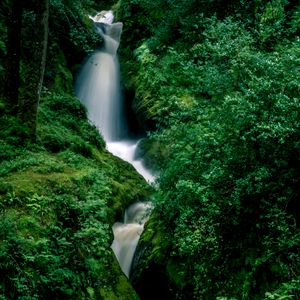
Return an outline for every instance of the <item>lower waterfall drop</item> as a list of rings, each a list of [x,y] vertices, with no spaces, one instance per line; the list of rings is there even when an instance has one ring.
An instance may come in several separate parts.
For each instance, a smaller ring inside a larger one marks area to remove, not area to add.
[[[111,11],[104,11],[93,17],[89,16],[94,22],[96,30],[102,37],[104,41],[104,48],[93,53],[85,63],[77,79],[75,87],[75,93],[82,103],[87,109],[89,119],[98,129],[106,142],[107,150],[124,160],[132,164],[137,171],[149,182],[153,182],[155,178],[152,173],[143,166],[142,160],[136,159],[135,154],[138,146],[139,140],[128,139],[128,127],[124,117],[122,99],[120,91],[119,67],[116,54],[120,39],[123,23],[113,23],[113,15]],[[131,205],[126,210],[123,223],[118,222],[113,225],[114,240],[111,246],[119,262],[121,268],[125,275],[129,278],[130,269],[135,250],[151,207],[151,203],[143,203],[139,202]]]
[[[114,240],[112,246],[112,248],[118,260],[122,270],[127,277],[129,277],[131,265],[137,244],[138,244],[139,238],[144,228],[144,225],[148,218],[151,207],[151,203],[143,203],[139,202],[133,204],[127,208],[125,214],[124,219],[124,223],[120,223],[118,222],[113,225]]]

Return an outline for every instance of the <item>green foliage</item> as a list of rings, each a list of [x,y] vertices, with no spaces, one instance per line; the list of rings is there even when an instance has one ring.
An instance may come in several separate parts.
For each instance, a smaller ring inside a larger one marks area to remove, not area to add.
[[[3,82],[5,73],[4,72],[4,61],[3,59],[6,53],[6,40],[5,38],[7,34],[7,30],[5,25],[5,18],[7,14],[6,7],[7,3],[6,2],[8,1],[2,1],[4,2],[3,5],[0,5],[0,78],[1,82]],[[3,109],[4,104],[2,104],[1,97],[0,98],[0,115],[1,113],[2,108]],[[2,92],[3,87],[1,83],[0,88],[0,94],[1,96]]]
[[[1,287],[0,294],[8,299],[97,299],[107,292],[108,297],[116,297],[121,288],[129,294],[123,299],[133,299],[137,296],[114,263],[111,250],[112,236],[111,226],[127,205],[146,196],[149,192],[144,181],[125,163],[107,153],[104,142],[96,128],[88,123],[85,109],[76,98],[67,94],[60,94],[45,90],[40,109],[37,144],[28,144],[22,137],[22,127],[17,118],[5,115],[1,120],[0,147],[1,151],[0,174],[0,267]]]
[[[92,25],[88,18],[88,14],[94,11],[95,7],[97,6],[93,0],[78,1],[72,1],[50,0],[50,10],[52,11],[50,19],[50,28],[52,28],[56,31],[53,32],[55,41],[59,42],[60,46],[63,46],[63,40],[65,40],[69,43],[71,43],[71,45],[67,45],[66,51],[70,46],[74,49],[83,50],[86,52],[94,51],[95,44],[100,37],[95,34],[93,34]],[[107,7],[107,3],[105,4],[102,3],[102,5]],[[64,31],[60,30],[64,27]],[[101,3],[97,4],[101,6]]]
[[[83,154],[85,156],[93,156],[93,147],[104,149],[105,145],[103,139],[100,137],[96,127],[91,125],[86,122],[86,113],[85,109],[77,99],[68,95],[54,94],[48,92],[41,105],[40,112],[41,127],[38,129],[41,133],[41,138],[42,142],[47,149],[53,152],[57,152],[71,148],[74,152]]]
[[[117,299],[119,294],[123,292],[122,299],[137,299],[137,296],[116,263],[110,247],[113,238],[111,226],[127,205],[148,195],[149,191],[146,184],[131,166],[109,154],[105,149],[105,144],[97,129],[87,121],[85,109],[73,95],[73,75],[76,70],[76,66],[88,52],[92,51],[100,40],[100,36],[93,33],[92,23],[87,15],[96,13],[95,9],[109,9],[111,3],[102,1],[71,1],[50,0],[50,9],[48,54],[38,119],[37,139],[34,144],[27,141],[27,130],[17,117],[9,115],[0,97],[0,275],[0,299]],[[0,79],[5,77],[4,60],[6,38],[6,29],[8,1],[4,0],[0,5]],[[30,44],[30,32],[28,24],[32,21],[32,16],[26,8],[23,15],[22,42],[22,50],[26,52]],[[28,62],[22,57],[20,74],[22,86],[21,92],[26,90]],[[3,80],[0,81],[0,95],[3,89]]]
[[[135,41],[122,52],[128,60],[130,47],[136,61],[123,63],[128,86],[135,86],[138,112],[155,122],[156,130],[150,136],[152,141],[146,149],[162,156],[156,164],[160,170],[159,189],[156,199],[156,209],[163,223],[164,237],[168,242],[161,257],[172,256],[160,262],[171,282],[170,265],[182,277],[171,297],[181,299],[270,299],[299,299],[299,290],[293,285],[299,278],[300,267],[299,252],[299,171],[300,167],[299,154],[299,89],[300,85],[299,68],[299,37],[295,35],[296,30],[295,19],[298,9],[296,5],[288,1],[229,1],[222,9],[216,1],[205,1],[207,6],[195,5],[196,1],[168,1],[163,12],[168,11],[162,18],[156,11],[164,1],[157,0],[148,4],[144,1],[121,1],[120,11],[126,18],[130,18],[122,9],[135,11],[138,17],[131,30],[148,25],[141,39],[126,31],[124,39]],[[147,257],[151,257],[158,251],[154,249]]]
[[[299,278],[295,280],[290,281],[292,282],[285,283],[273,292],[267,292],[265,295],[265,299],[271,300],[278,299],[294,299],[294,295],[297,294],[299,294],[300,290],[299,283]]]
[[[297,188],[292,182],[299,182],[298,142],[299,136],[299,103],[297,99],[299,76],[293,71],[298,63],[296,58],[299,40],[282,52],[271,55],[253,53],[248,46],[243,52],[231,53],[226,69],[219,64],[211,63],[220,56],[214,53],[211,46],[209,50],[212,55],[206,65],[201,86],[205,93],[210,94],[211,101],[189,107],[188,118],[181,110],[174,114],[174,105],[169,116],[168,128],[158,135],[161,144],[165,144],[169,150],[162,172],[160,185],[162,190],[159,203],[160,211],[174,229],[176,240],[171,242],[177,249],[176,254],[184,257],[194,265],[195,295],[215,293],[219,288],[234,290],[237,296],[249,297],[269,285],[278,285],[277,278],[289,279],[285,274],[292,273],[292,269],[299,270],[299,260],[295,259],[298,252],[296,246],[299,242],[299,230],[296,225],[298,206],[294,202],[297,197]],[[246,269],[235,278],[236,266],[243,262]],[[195,258],[201,255],[202,259],[195,264]],[[207,265],[214,265],[215,269],[209,269]],[[234,86],[239,77],[239,87]],[[274,264],[278,266],[277,271],[272,268]],[[166,125],[166,115],[162,121]],[[244,249],[241,254],[237,249]],[[240,69],[237,73],[236,64]],[[220,93],[215,87],[221,88]],[[209,71],[216,68],[216,72]],[[270,278],[269,272],[274,275]],[[225,50],[222,54],[224,60]]]

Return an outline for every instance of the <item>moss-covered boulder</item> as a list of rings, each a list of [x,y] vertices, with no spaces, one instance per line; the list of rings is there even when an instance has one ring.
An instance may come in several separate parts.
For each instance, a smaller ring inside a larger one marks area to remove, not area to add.
[[[171,243],[166,238],[165,231],[168,230],[162,223],[158,212],[154,210],[149,220],[146,224],[138,244],[133,261],[130,277],[133,286],[143,300],[158,299],[170,300],[173,299],[192,299],[192,298],[188,290],[189,284],[189,279],[183,271],[184,267],[184,263],[173,257],[172,252]]]
[[[113,286],[101,287],[100,289],[100,293],[101,297],[105,300],[138,300],[140,299],[138,295],[132,286],[128,279],[121,270],[119,265],[115,256],[112,256],[112,269],[115,275],[114,281],[113,282]]]

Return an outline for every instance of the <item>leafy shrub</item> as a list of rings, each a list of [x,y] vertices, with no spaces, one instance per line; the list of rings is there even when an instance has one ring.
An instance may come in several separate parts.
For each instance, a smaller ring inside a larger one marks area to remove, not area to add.
[[[0,139],[13,146],[20,145],[26,145],[27,130],[18,118],[4,114],[2,115],[0,119],[0,125],[1,129],[0,134]]]
[[[50,115],[54,115],[63,119],[66,117],[72,117],[78,120],[81,119],[85,119],[86,117],[86,111],[82,104],[76,98],[64,93],[52,93],[47,91],[45,92],[49,94],[47,96],[42,103],[42,109],[46,109],[46,110]]]
[[[15,157],[16,153],[15,151],[15,147],[14,147],[11,145],[2,140],[0,140],[0,161],[4,160],[8,160],[14,157]]]
[[[62,151],[66,149],[70,146],[70,141],[66,140],[66,137],[62,135],[58,134],[60,133],[56,131],[52,131],[52,134],[50,131],[49,133],[45,132],[43,135],[42,140],[43,144],[47,150],[52,152],[55,153]]]
[[[47,92],[48,94],[41,106],[40,122],[41,130],[41,138],[43,143],[48,150],[54,152],[65,150],[70,146],[75,152],[90,156],[92,155],[92,150],[91,145],[95,146],[99,149],[104,148],[105,144],[96,127],[90,124],[86,120],[86,110],[77,98],[64,94],[51,93]]]

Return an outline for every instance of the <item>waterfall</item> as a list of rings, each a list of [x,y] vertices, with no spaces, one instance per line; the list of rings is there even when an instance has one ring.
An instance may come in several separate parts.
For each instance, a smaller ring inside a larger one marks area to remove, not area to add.
[[[111,11],[104,11],[93,17],[89,16],[94,22],[96,30],[102,37],[104,41],[104,46],[102,50],[95,51],[88,59],[85,63],[77,79],[75,90],[76,95],[87,109],[89,119],[98,129],[106,142],[106,146],[108,151],[133,165],[138,172],[149,182],[153,182],[155,178],[151,172],[144,167],[141,159],[137,159],[135,153],[138,146],[139,139],[128,139],[128,127],[124,116],[122,96],[120,90],[120,81],[118,60],[116,54],[120,40],[123,23],[113,23],[113,15]],[[129,277],[130,267],[137,244],[151,206],[149,203],[141,203],[140,202],[132,205],[126,210],[123,223],[118,222],[113,225],[114,240],[112,246],[114,252],[122,270],[127,277]]]
[[[98,32],[100,33],[104,40],[104,50],[97,50],[92,54],[84,65],[77,79],[75,90],[77,96],[87,109],[89,119],[98,129],[106,142],[115,141],[126,135],[127,129],[126,123],[124,119],[122,98],[121,97],[120,89],[119,66],[116,54],[119,42],[118,40],[113,38],[105,33],[109,30],[105,27],[114,26],[120,33],[122,28],[121,23],[117,23],[113,25],[101,24],[96,27]]]
[[[114,240],[112,246],[112,248],[120,264],[122,270],[127,277],[129,277],[130,269],[134,253],[139,240],[139,238],[143,230],[145,222],[147,221],[151,207],[150,203],[140,203],[135,203],[128,207],[125,213],[124,219],[124,223],[117,222],[113,226]]]

